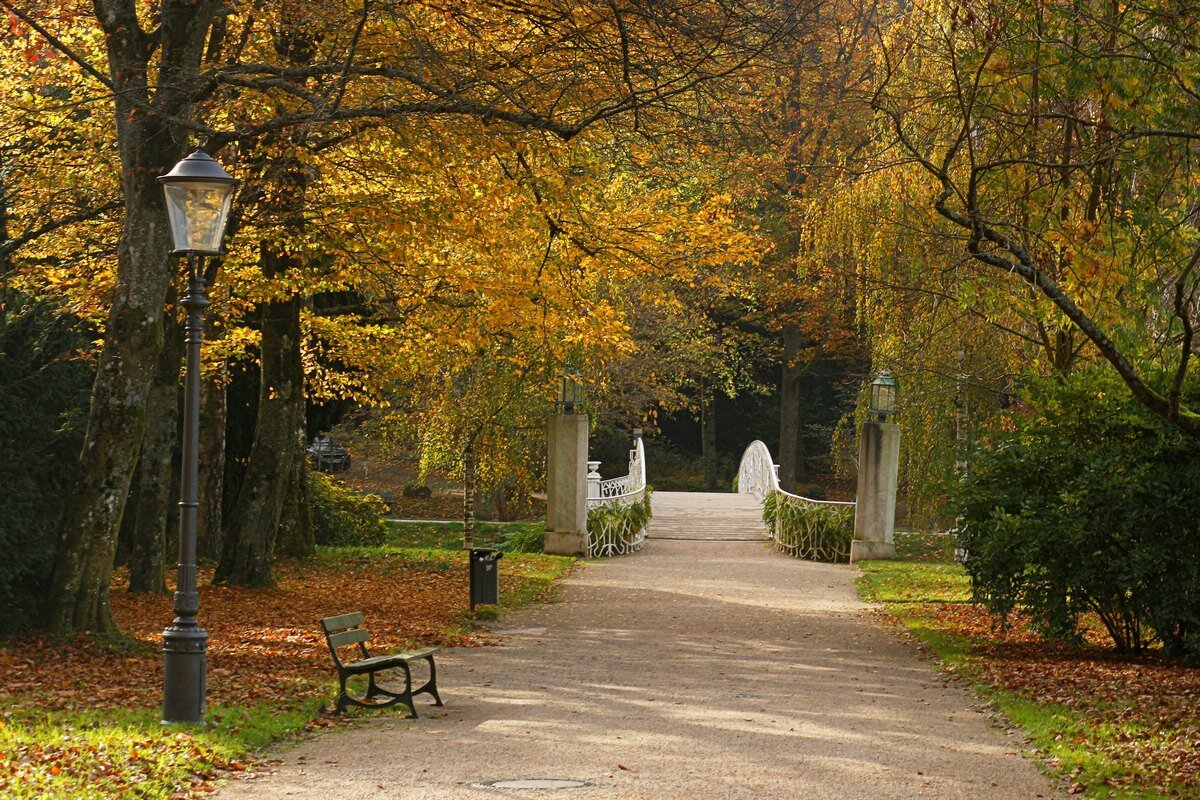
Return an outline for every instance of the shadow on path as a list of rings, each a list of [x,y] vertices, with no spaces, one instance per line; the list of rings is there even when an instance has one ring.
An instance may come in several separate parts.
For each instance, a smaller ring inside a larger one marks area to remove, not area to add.
[[[447,653],[438,665],[446,708],[420,707],[421,720],[374,719],[355,729],[319,737],[286,751],[274,774],[226,786],[221,798],[477,798],[491,796],[590,798],[1030,798],[1059,796],[1051,783],[1018,753],[1021,743],[992,725],[971,694],[947,681],[908,641],[886,628],[855,597],[852,568],[792,560],[754,542],[651,541],[641,555],[589,564],[567,583],[559,602],[510,615],[495,624],[504,646]],[[476,786],[485,780],[570,777],[595,785],[563,790],[503,790]]]

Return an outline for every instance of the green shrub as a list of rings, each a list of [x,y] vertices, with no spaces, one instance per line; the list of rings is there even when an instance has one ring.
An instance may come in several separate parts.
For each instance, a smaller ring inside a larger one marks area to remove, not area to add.
[[[971,474],[954,493],[961,521],[958,533],[976,598],[1003,616],[1022,606],[1046,634],[1067,640],[1079,639],[1079,615],[1096,612],[1119,651],[1140,652],[1157,639],[1169,655],[1200,655],[1200,443],[1146,413],[1123,388],[1100,376],[1086,374],[1065,386],[1040,386],[1032,400],[1035,412],[1013,420],[1013,430],[999,433],[979,447],[971,462]]]
[[[4,555],[0,568],[0,634],[27,629],[42,610],[67,493],[76,475],[87,419],[87,399],[93,379],[92,364],[80,355],[93,339],[78,320],[58,313],[47,304],[30,303],[16,292],[9,292],[6,316],[0,319],[0,550]]]
[[[763,505],[763,518],[777,547],[793,556],[822,562],[846,562],[849,558],[849,552],[854,530],[854,506],[807,503],[775,490],[766,496]]]
[[[533,553],[543,553],[544,533],[545,529],[543,523],[532,523],[527,525],[515,526],[506,531],[497,544],[497,548],[506,552]]]
[[[351,491],[336,483],[326,475],[312,470],[308,471],[309,497],[314,537],[317,544],[327,546],[370,546],[384,544],[388,535],[388,526],[381,517],[387,510],[386,504],[376,495],[364,495]]]

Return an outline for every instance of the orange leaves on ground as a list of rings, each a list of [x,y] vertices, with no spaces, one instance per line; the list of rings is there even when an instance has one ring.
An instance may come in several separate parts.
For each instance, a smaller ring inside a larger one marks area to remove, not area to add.
[[[494,643],[488,634],[473,630],[468,619],[468,581],[466,553],[455,553],[436,561],[413,561],[394,554],[334,561],[284,562],[277,565],[278,587],[258,590],[210,586],[211,570],[201,570],[201,622],[209,632],[208,693],[211,719],[217,720],[230,708],[268,703],[280,710],[295,708],[311,697],[332,696],[329,687],[335,673],[317,622],[320,617],[363,610],[379,651],[429,644],[473,647]],[[162,694],[161,634],[172,618],[170,596],[128,595],[122,574],[113,584],[112,609],[122,631],[134,640],[126,647],[87,637],[59,643],[40,636],[11,639],[0,650],[0,733],[9,725],[27,730],[0,748],[0,796],[6,787],[53,786],[71,774],[86,775],[94,788],[115,797],[125,795],[124,787],[151,782],[170,782],[179,797],[210,791],[218,770],[239,772],[248,767],[186,731],[152,729],[91,740],[75,733],[92,725],[81,712],[158,709]],[[502,593],[525,594],[533,568],[522,555],[510,554],[501,577]],[[43,718],[46,712],[63,712],[42,736],[25,721]],[[236,737],[238,724],[225,717],[218,725]],[[330,720],[320,719],[310,727],[326,727]]]
[[[278,587],[260,590],[206,585],[212,573],[201,570],[201,623],[208,632],[209,705],[244,704],[322,692],[322,682],[333,674],[328,652],[316,623],[321,617],[357,610],[364,611],[378,649],[399,648],[421,643],[449,646],[478,646],[489,641],[486,635],[467,630],[463,616],[469,606],[465,556],[461,568],[447,569],[444,564],[419,565],[395,557],[336,562],[287,562],[279,565]],[[14,640],[0,659],[0,700],[21,703],[25,697],[43,708],[66,710],[100,707],[153,707],[161,701],[161,633],[172,619],[171,596],[128,595],[120,575],[113,586],[112,608],[122,632],[147,645],[114,652],[85,637],[63,645],[37,637]],[[504,577],[517,582],[520,575],[510,574]]]

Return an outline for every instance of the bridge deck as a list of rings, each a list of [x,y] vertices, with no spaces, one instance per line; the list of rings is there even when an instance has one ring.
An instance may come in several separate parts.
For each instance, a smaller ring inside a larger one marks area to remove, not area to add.
[[[663,539],[715,541],[760,541],[766,539],[766,531],[762,521],[761,504],[752,495],[731,493],[662,492],[656,491],[652,499],[653,516],[648,531],[648,539]]]

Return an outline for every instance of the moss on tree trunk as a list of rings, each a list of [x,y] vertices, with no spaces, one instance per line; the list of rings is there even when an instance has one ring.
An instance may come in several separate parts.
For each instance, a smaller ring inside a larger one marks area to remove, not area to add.
[[[164,327],[164,341],[155,378],[148,397],[146,429],[121,531],[127,542],[129,555],[129,591],[135,593],[167,593],[165,570],[168,542],[174,541],[168,526],[171,518],[170,507],[178,498],[173,490],[177,490],[175,453],[178,441],[179,409],[179,373],[183,349],[182,330],[171,316],[166,316]]]

